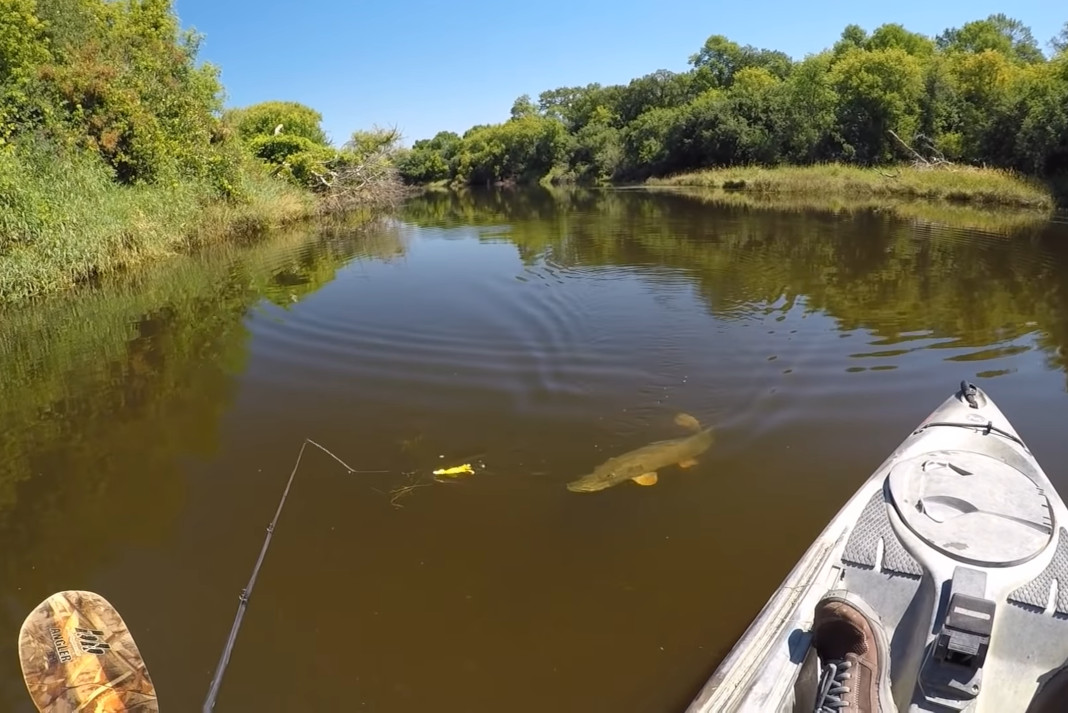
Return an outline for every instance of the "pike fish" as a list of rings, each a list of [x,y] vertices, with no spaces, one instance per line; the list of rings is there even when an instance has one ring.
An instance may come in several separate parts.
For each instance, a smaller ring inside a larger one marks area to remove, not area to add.
[[[656,484],[658,477],[657,471],[665,467],[676,464],[683,468],[691,467],[697,463],[696,457],[708,449],[713,443],[712,427],[702,429],[696,418],[680,412],[675,419],[675,423],[694,432],[690,435],[674,439],[658,441],[609,459],[595,468],[592,472],[567,484],[567,490],[574,492],[592,492],[602,490],[630,480],[640,485],[649,486]]]

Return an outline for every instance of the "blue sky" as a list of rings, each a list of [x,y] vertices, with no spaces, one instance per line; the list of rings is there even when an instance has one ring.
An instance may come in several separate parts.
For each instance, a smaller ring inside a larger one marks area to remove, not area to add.
[[[885,22],[897,22],[928,35],[1001,11],[1029,25],[1043,49],[1068,18],[1068,5],[1051,0],[921,0],[899,0],[889,3],[778,0],[717,2],[692,0],[625,0],[586,2],[575,0],[432,2],[428,0],[359,1],[307,0],[303,3],[274,0],[174,0],[181,23],[205,34],[200,57],[221,66],[228,106],[240,106],[275,98],[305,103],[322,112],[324,128],[336,143],[342,143],[354,129],[396,125],[408,143],[445,129],[461,133],[473,124],[504,121],[516,97],[562,86],[621,83],[658,69],[681,71],[710,34],[723,34],[737,43],[781,50],[796,58],[831,46],[849,22],[870,30]]]

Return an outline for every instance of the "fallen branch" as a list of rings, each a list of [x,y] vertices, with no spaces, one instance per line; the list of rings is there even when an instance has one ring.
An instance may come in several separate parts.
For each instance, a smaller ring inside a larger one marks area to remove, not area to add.
[[[933,155],[932,162],[938,164],[944,164],[949,165],[952,163],[946,159],[944,153],[940,150],[937,147],[929,137],[923,134],[918,134],[917,138],[923,141],[926,149]]]
[[[926,145],[925,148],[931,152],[932,156],[929,158],[922,155],[914,148],[905,142],[892,130],[887,131],[896,141],[901,146],[914,158],[913,167],[919,169],[941,168],[954,166],[954,164],[946,159],[943,153],[935,147],[932,141],[924,135],[919,134],[918,138],[924,141]]]
[[[928,161],[912,147],[905,142],[892,130],[888,130],[889,134],[904,148],[916,158],[916,159],[924,164],[930,165]]]

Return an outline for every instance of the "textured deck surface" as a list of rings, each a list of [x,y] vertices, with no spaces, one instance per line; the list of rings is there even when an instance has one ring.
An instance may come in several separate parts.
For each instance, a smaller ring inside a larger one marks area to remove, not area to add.
[[[882,572],[917,578],[922,577],[922,567],[906,550],[895,535],[887,514],[887,507],[881,487],[868,502],[848,540],[842,556],[843,562],[856,566],[873,569],[877,563],[878,544],[881,539],[883,544]]]
[[[1043,611],[1047,605],[1054,580],[1057,584],[1057,592],[1054,604],[1056,615],[1068,616],[1068,533],[1063,527],[1058,529],[1058,543],[1053,558],[1041,574],[1027,584],[1013,591],[1008,597],[1009,602]]]

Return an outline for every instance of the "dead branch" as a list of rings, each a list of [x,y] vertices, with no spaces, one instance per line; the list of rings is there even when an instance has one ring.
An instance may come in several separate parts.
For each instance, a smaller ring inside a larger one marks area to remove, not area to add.
[[[919,161],[925,164],[930,164],[927,160],[913,148],[905,142],[892,130],[888,130],[889,134],[907,151]]]
[[[914,158],[913,163],[913,167],[919,169],[946,168],[955,165],[946,159],[944,155],[934,144],[929,138],[922,134],[917,134],[917,139],[924,142],[924,147],[931,154],[930,158],[924,156],[914,148],[905,142],[892,129],[887,132],[894,138],[896,142],[908,152]]]
[[[320,179],[323,186],[323,210],[330,213],[365,207],[381,208],[394,206],[404,198],[407,191],[389,157],[381,155],[373,155],[362,163],[338,166],[330,172],[330,180]]]
[[[923,134],[918,134],[917,139],[922,141],[926,150],[933,156],[932,162],[943,164],[950,164],[951,162],[947,160],[943,152],[938,149],[931,138]]]

